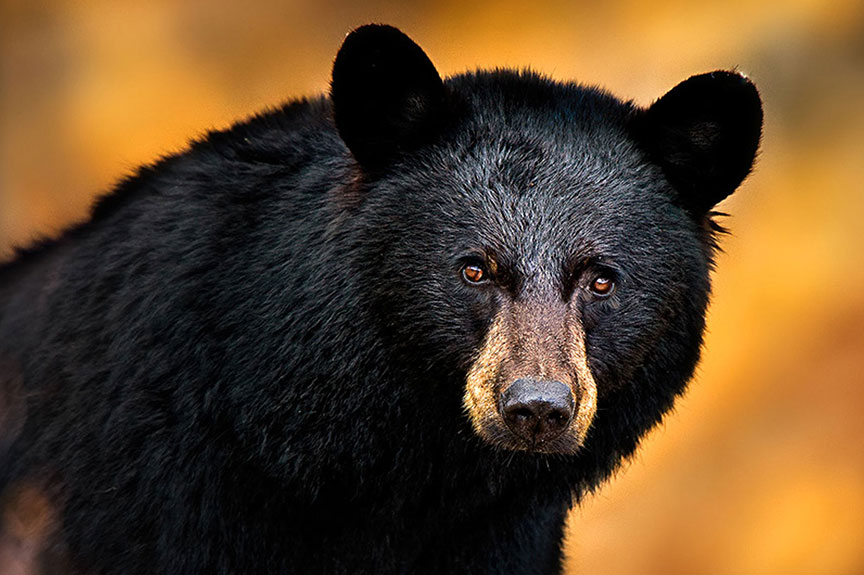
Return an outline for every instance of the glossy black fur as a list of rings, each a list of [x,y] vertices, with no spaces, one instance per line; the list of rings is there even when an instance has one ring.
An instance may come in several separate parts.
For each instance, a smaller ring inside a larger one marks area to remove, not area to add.
[[[746,121],[747,147],[713,164],[723,177],[698,186],[700,164],[685,138],[667,136],[679,105],[690,115],[689,86],[649,113],[596,89],[506,70],[453,76],[437,92],[433,68],[391,28],[364,28],[339,55],[342,62],[367,61],[376,50],[394,70],[380,77],[334,73],[337,131],[329,98],[295,102],[197,142],[189,150],[143,169],[99,202],[90,221],[0,267],[0,397],[8,415],[0,420],[0,493],[24,482],[42,486],[61,514],[56,551],[82,573],[299,573],[558,573],[563,521],[572,501],[607,478],[681,394],[698,361],[714,240],[707,210],[735,188],[750,168],[759,132],[752,99],[732,97],[718,129]],[[601,399],[585,447],[575,456],[506,452],[487,445],[473,432],[461,406],[465,376],[501,298],[541,292],[579,307]],[[478,291],[459,278],[459,257],[478,248],[495,250],[508,269],[507,281]],[[614,296],[603,302],[584,302],[574,280],[587,261],[614,267],[619,284]],[[415,95],[382,105],[378,94],[395,90]],[[753,86],[736,75],[734,94],[756,94]],[[716,83],[698,80],[698,92]]]

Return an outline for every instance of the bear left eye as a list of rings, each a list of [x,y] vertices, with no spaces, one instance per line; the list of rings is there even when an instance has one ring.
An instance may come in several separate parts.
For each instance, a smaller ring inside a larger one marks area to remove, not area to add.
[[[595,277],[589,287],[590,292],[597,297],[608,297],[615,291],[615,283],[612,278],[604,275],[600,275]]]

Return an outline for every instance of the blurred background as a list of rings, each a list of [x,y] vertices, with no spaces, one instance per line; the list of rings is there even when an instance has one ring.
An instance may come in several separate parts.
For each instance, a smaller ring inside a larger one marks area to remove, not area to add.
[[[598,84],[645,106],[691,74],[735,66],[753,79],[763,95],[767,120],[758,169],[722,207],[733,235],[723,239],[704,359],[689,392],[618,477],[571,514],[567,547],[568,573],[864,573],[864,4],[859,0],[797,0],[693,2],[689,0],[518,3],[510,1],[269,1],[246,3],[223,1],[0,1],[0,260],[10,257],[12,247],[52,234],[85,217],[92,200],[140,164],[182,149],[188,139],[295,96],[316,94],[327,89],[332,58],[349,29],[367,22],[385,22],[401,27],[425,49],[444,76],[479,67],[529,66],[555,78]]]

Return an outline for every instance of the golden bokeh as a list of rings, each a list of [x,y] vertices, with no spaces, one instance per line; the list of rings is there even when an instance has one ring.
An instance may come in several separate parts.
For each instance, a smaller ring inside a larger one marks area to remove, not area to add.
[[[369,21],[397,24],[421,44],[444,75],[480,67],[529,66],[554,77],[596,83],[645,105],[689,75],[720,68],[740,68],[759,86],[765,103],[765,134],[757,170],[722,208],[731,214],[717,273],[704,359],[688,394],[621,473],[570,516],[566,566],[571,573],[864,573],[864,106],[864,4],[858,0],[684,1],[533,2],[373,1],[364,3],[277,1],[234,3],[223,1],[0,1],[0,260],[38,236],[51,235],[85,216],[92,199],[138,165],[183,148],[187,139],[288,99],[326,90],[333,56],[347,30]]]

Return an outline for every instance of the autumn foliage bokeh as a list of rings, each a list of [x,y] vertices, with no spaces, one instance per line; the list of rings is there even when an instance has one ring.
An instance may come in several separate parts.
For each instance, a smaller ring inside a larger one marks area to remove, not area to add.
[[[690,391],[619,476],[571,514],[566,563],[571,573],[864,573],[864,110],[864,3],[854,0],[692,1],[520,2],[393,1],[349,2],[106,1],[0,2],[0,260],[38,236],[52,235],[85,216],[92,199],[142,163],[182,149],[188,139],[284,100],[327,90],[331,61],[346,31],[367,21],[397,24],[422,45],[443,75],[480,67],[528,66],[554,77],[602,85],[643,105],[691,74],[736,66],[759,85],[765,105],[765,133],[757,170],[721,208],[733,215],[723,221],[733,234],[723,239],[704,357]]]

